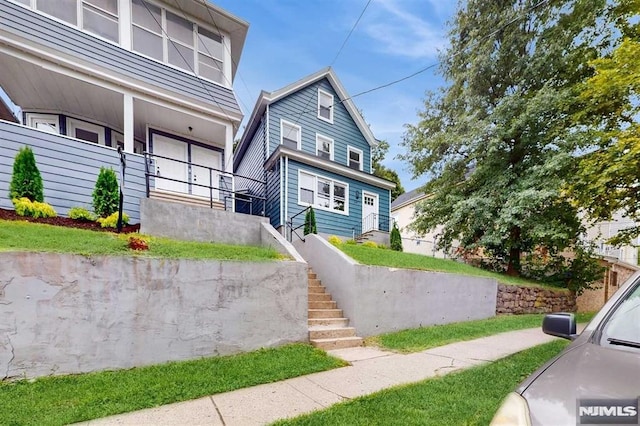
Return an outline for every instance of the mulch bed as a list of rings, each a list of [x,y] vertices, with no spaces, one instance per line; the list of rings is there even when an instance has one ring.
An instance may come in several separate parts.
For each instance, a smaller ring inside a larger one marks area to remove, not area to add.
[[[89,222],[81,221],[59,216],[52,218],[36,218],[21,216],[17,215],[13,210],[0,209],[0,220],[7,220],[26,221],[36,223],[40,223],[59,226],[84,229],[96,231],[116,232],[116,228],[102,228],[100,224],[96,222]],[[123,226],[122,233],[127,233],[138,232],[140,227],[139,224]]]

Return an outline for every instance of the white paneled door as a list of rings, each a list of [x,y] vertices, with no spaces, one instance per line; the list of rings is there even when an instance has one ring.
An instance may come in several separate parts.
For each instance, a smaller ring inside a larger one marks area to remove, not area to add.
[[[362,214],[362,233],[372,230],[377,230],[379,225],[378,210],[378,198],[377,194],[369,193],[363,191],[362,195],[363,199]]]
[[[187,143],[166,137],[161,135],[155,134],[153,137],[153,154],[159,156],[166,157],[181,161],[174,161],[162,158],[155,157],[155,172],[156,176],[155,183],[156,189],[175,192],[188,193],[188,168],[186,162],[188,158],[188,147]]]
[[[219,188],[219,172],[216,171],[221,169],[221,152],[191,144],[191,151],[192,175],[192,194],[209,198],[210,196],[210,191],[209,187],[213,187],[213,200],[219,200],[219,191],[215,188]]]

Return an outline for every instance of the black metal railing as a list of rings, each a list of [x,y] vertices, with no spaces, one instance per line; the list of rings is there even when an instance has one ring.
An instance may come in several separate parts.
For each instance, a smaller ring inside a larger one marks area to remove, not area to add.
[[[293,241],[293,237],[294,233],[301,241],[305,242],[305,238],[300,236],[297,231],[305,226],[306,220],[306,213],[312,208],[310,206],[299,212],[290,218],[286,222],[286,233],[288,241],[291,242]],[[295,219],[303,214],[303,218],[302,223],[296,226],[294,226]]]
[[[375,213],[371,213],[363,219],[361,226],[357,226],[353,228],[353,237],[355,238],[360,236],[368,232],[373,231],[390,232],[391,223],[392,219],[388,216]]]
[[[208,198],[210,207],[214,208],[215,203],[222,202],[225,210],[232,210],[237,200],[248,206],[248,214],[258,214],[264,216],[266,212],[266,182],[249,177],[238,175],[219,169],[199,164],[150,153],[144,151],[145,163],[145,175],[146,197],[150,196],[152,181],[156,189],[158,189],[158,182],[174,182],[183,185],[183,190],[167,189],[161,187],[160,189],[174,193]],[[167,161],[181,165],[186,168],[186,180],[163,175],[158,164],[158,159]],[[233,182],[235,178],[240,178],[251,183],[253,187],[257,187],[257,194],[233,190]],[[204,169],[208,179],[199,182],[193,168]],[[193,190],[201,187],[203,191]],[[202,192],[206,192],[208,196],[204,196]]]

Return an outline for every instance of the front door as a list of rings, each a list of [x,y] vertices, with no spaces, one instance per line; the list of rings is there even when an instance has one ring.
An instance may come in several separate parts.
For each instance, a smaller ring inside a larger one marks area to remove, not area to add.
[[[363,192],[362,223],[362,232],[364,233],[371,230],[377,230],[379,225],[378,202],[378,198],[377,194]]]
[[[154,133],[152,145],[154,155],[171,158],[180,161],[174,161],[162,158],[155,157],[155,172],[156,176],[155,183],[156,189],[175,192],[188,193],[188,169],[186,163],[187,159],[187,144],[183,142],[160,135]]]
[[[192,194],[208,198],[210,197],[210,191],[209,187],[213,187],[213,200],[219,200],[219,191],[216,189],[220,187],[219,171],[221,168],[221,152],[205,148],[192,144],[191,149],[192,177]]]

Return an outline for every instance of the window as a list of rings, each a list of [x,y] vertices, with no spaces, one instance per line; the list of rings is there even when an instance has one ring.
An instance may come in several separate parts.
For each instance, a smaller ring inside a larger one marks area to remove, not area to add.
[[[76,119],[68,118],[67,121],[67,135],[82,140],[102,145],[105,145],[105,131],[104,127],[84,122]]]
[[[363,171],[363,151],[352,147],[348,146],[347,150],[348,156],[348,167],[353,169]]]
[[[320,209],[348,214],[348,185],[340,182],[334,181],[330,179],[300,171],[299,174],[299,204],[307,205],[311,205]]]
[[[26,119],[27,125],[36,129],[50,133],[59,134],[59,119],[57,115],[31,114],[26,114]]]
[[[300,126],[281,120],[281,144],[289,148],[296,149],[300,150],[301,140],[301,130]]]
[[[334,143],[333,139],[322,136],[317,134],[316,136],[316,140],[317,156],[321,157],[327,160],[333,160],[334,155],[333,154],[333,147]]]
[[[155,59],[175,66],[189,72],[194,72],[203,77],[218,83],[224,83],[224,41],[221,35],[198,26],[183,16],[154,5],[147,0],[132,0],[133,10],[133,50]]]
[[[44,13],[74,25],[78,25],[77,14],[77,0],[60,0],[56,1],[46,0],[36,0],[36,8]]]
[[[119,38],[118,19],[118,0],[82,0],[82,26],[85,30],[110,40],[118,42]]]
[[[333,95],[322,90],[318,88],[318,118],[322,119],[329,122],[333,123]]]

